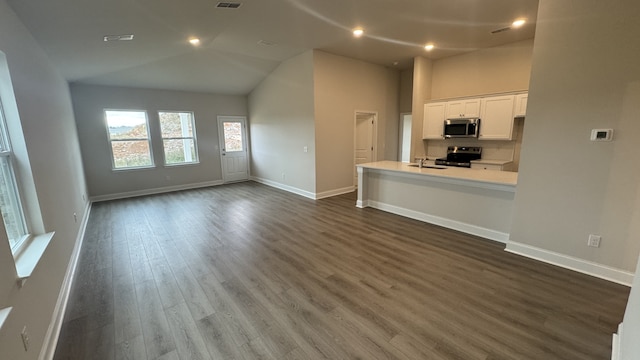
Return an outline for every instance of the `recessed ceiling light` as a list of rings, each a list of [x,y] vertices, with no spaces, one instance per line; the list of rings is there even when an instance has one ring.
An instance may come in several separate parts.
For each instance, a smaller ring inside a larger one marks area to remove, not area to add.
[[[353,35],[356,37],[360,37],[364,34],[364,30],[361,28],[357,28],[353,30]]]
[[[133,34],[126,34],[122,35],[106,35],[103,37],[103,41],[107,42],[112,41],[129,41],[133,40],[134,36]]]
[[[195,46],[199,46],[200,44],[200,40],[199,38],[191,37],[193,38],[189,38],[188,42],[192,45]]]
[[[433,44],[428,44],[424,46],[424,47],[426,51],[430,51],[434,49],[435,45]]]
[[[515,28],[521,27],[521,26],[525,24],[526,20],[522,19],[517,19],[519,20],[516,20],[512,23],[512,27]]]

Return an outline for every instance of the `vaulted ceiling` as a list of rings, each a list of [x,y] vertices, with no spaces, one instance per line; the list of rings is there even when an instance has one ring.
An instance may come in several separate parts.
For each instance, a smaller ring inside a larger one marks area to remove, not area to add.
[[[234,94],[247,94],[282,61],[311,49],[317,49],[390,67],[405,68],[412,66],[412,58],[419,55],[436,59],[534,37],[538,0],[242,0],[239,9],[219,8],[216,0],[54,0],[8,0],[11,6],[68,81],[93,84]],[[522,28],[491,34],[493,30],[508,27],[516,18],[526,18],[527,22]],[[132,41],[104,42],[104,35],[135,34]],[[360,26],[366,31],[362,38],[354,38],[351,30]],[[190,37],[198,37],[202,43],[196,48],[187,42]],[[436,48],[428,53],[423,46],[431,41]]]

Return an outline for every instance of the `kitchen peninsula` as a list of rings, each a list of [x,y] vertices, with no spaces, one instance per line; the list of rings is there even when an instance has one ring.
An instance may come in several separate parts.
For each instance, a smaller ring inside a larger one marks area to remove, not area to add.
[[[514,172],[447,167],[427,167],[419,168],[406,163],[391,161],[357,164],[358,182],[358,197],[356,206],[361,208],[370,207],[468,233],[500,242],[508,242],[518,173]]]

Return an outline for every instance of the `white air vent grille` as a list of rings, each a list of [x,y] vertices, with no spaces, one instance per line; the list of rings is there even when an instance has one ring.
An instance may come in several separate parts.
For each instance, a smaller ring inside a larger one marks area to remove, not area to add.
[[[219,8],[223,8],[236,9],[240,7],[241,5],[241,3],[233,2],[219,2],[216,7]]]
[[[259,45],[266,46],[274,46],[277,44],[275,43],[264,40],[260,40],[256,43]]]
[[[133,34],[126,34],[122,35],[106,35],[102,38],[105,42],[114,41],[129,41],[133,40],[134,36]]]

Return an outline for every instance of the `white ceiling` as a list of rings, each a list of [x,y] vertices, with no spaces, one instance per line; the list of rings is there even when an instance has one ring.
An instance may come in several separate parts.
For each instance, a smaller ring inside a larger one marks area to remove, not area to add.
[[[405,68],[411,65],[413,57],[420,55],[435,59],[534,37],[538,0],[242,0],[239,9],[219,9],[215,0],[9,0],[10,4],[68,81],[93,84],[234,94],[247,94],[282,61],[310,49],[318,49],[391,67]],[[521,28],[495,34],[490,31],[508,26],[515,18],[526,18],[529,22]],[[134,40],[129,42],[103,42],[103,35],[135,34]],[[351,30],[358,26],[365,28],[365,37],[358,39],[352,37]],[[197,49],[186,41],[192,36],[199,37],[203,43]],[[437,49],[427,53],[422,46],[428,42],[436,43]],[[269,46],[257,44],[261,40],[276,44]]]

